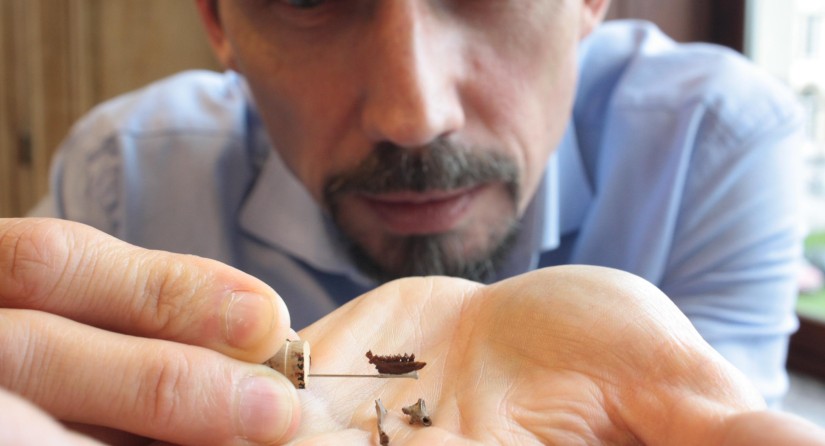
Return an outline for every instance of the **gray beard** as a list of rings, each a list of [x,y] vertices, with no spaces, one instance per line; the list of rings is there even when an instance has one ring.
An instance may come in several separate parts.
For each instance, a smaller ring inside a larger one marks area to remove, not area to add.
[[[440,275],[459,277],[482,282],[492,280],[515,242],[520,229],[515,216],[500,229],[489,234],[485,244],[486,250],[466,259],[460,235],[448,232],[442,234],[402,236],[389,240],[381,258],[369,254],[351,234],[356,232],[353,227],[349,232],[342,222],[339,198],[348,193],[385,193],[409,190],[419,192],[431,190],[449,190],[494,182],[505,184],[514,208],[519,198],[520,171],[512,159],[496,151],[465,147],[440,138],[429,145],[414,149],[398,147],[390,143],[379,143],[362,163],[351,170],[328,180],[324,189],[324,201],[349,250],[354,263],[365,274],[381,282],[409,276]]]
[[[446,234],[400,237],[393,244],[393,251],[404,260],[400,269],[390,270],[383,267],[360,246],[352,240],[348,240],[350,256],[358,269],[367,276],[381,283],[400,278],[414,276],[429,276],[433,275],[459,277],[478,282],[490,282],[496,280],[496,272],[505,261],[519,234],[519,225],[513,222],[499,242],[491,241],[491,247],[486,254],[474,259],[468,259],[450,254],[450,247],[459,242],[456,235]]]

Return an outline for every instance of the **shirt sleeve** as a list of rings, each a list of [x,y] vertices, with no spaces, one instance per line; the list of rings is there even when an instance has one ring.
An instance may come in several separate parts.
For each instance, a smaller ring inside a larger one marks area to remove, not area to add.
[[[626,23],[607,27],[591,39],[576,108],[583,159],[594,184],[595,198],[579,234],[573,260],[619,268],[646,278],[664,291],[692,322],[704,339],[748,377],[771,405],[777,406],[788,387],[785,361],[790,334],[796,329],[797,270],[802,252],[803,223],[801,201],[802,118],[794,96],[783,86],[734,52],[706,44],[677,45],[648,24]]]
[[[756,131],[744,138],[738,137],[726,123],[711,114],[704,121],[690,165],[690,174],[686,180],[665,276],[660,286],[674,301],[711,345],[748,376],[772,406],[777,406],[788,387],[785,365],[789,336],[796,328],[795,304],[797,294],[796,273],[801,253],[803,230],[801,211],[801,135],[799,118],[793,113],[777,114],[752,127]]]
[[[156,247],[163,245],[154,234],[159,229],[201,220],[200,227],[220,218],[227,211],[222,207],[245,187],[249,165],[244,136],[247,102],[241,88],[241,80],[234,72],[217,73],[188,70],[100,104],[78,121],[57,151],[50,174],[50,198],[33,211],[32,215],[59,217],[84,223],[133,243],[143,243]],[[163,241],[177,238],[169,235]]]
[[[58,150],[52,164],[50,174],[50,194],[30,212],[30,216],[52,217],[72,220],[87,224],[110,234],[117,235],[119,223],[121,219],[122,166],[122,155],[117,142],[117,137],[107,113],[98,109],[81,119],[73,128]]]

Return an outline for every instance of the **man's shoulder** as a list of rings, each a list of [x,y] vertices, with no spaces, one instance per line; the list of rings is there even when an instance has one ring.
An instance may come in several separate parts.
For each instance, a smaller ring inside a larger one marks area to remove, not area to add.
[[[764,125],[766,120],[792,120],[797,112],[795,99],[785,86],[737,52],[717,45],[702,43],[676,43],[651,24],[639,21],[607,22],[587,39],[582,60],[582,78],[581,95],[593,97],[597,95],[610,98],[607,104],[616,111],[627,110],[646,110],[676,113],[700,109],[713,113],[721,120],[732,120],[743,133],[750,126]]]
[[[103,140],[116,135],[135,137],[188,133],[231,133],[240,131],[248,104],[238,75],[230,72],[218,73],[204,70],[183,72],[155,82],[142,88],[111,99],[95,107],[79,121],[73,130],[73,135]]]
[[[259,126],[250,124],[250,106],[242,80],[238,74],[196,71],[181,73],[100,104],[78,122],[60,148],[53,162],[51,174],[52,193],[60,216],[84,222],[131,241],[154,240],[151,234],[136,236],[142,221],[147,228],[157,226],[157,222],[204,221],[221,218],[237,208],[259,159],[258,154],[267,152],[266,142],[258,136]],[[185,196],[188,200],[176,200]]]

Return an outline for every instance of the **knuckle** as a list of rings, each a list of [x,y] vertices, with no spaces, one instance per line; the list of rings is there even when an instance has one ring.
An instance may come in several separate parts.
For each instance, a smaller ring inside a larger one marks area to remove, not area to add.
[[[0,273],[5,278],[0,284],[0,303],[7,307],[28,307],[49,296],[65,276],[71,261],[72,246],[74,238],[64,223],[55,220],[39,219],[21,219],[0,228]]]
[[[181,317],[187,315],[186,307],[198,284],[189,268],[178,255],[160,252],[147,252],[143,260],[149,267],[144,269],[145,273],[142,284],[142,307],[138,312],[141,322],[152,326],[159,335],[174,336],[187,324],[180,322]]]
[[[157,361],[150,365],[146,371],[145,386],[138,396],[143,400],[141,406],[147,411],[146,418],[154,425],[161,428],[166,428],[174,424],[174,420],[182,407],[187,396],[188,382],[191,378],[192,367],[184,354],[171,351],[166,351]]]
[[[147,251],[140,261],[143,265],[144,274],[140,284],[142,297],[139,301],[142,307],[137,310],[139,324],[150,329],[156,334],[164,338],[177,338],[192,330],[199,317],[197,310],[199,301],[212,294],[215,282],[209,268],[203,268],[203,259],[192,255],[175,254],[159,251]]]

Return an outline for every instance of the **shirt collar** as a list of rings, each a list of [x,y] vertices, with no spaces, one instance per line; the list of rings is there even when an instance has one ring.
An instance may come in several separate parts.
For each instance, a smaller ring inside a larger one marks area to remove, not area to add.
[[[561,236],[576,232],[582,225],[593,198],[592,188],[582,161],[576,136],[575,124],[571,121],[557,149],[550,158],[545,170],[544,177],[530,206],[525,214],[522,227],[525,232],[521,237],[530,237],[529,245],[539,247],[540,252],[551,251],[559,246]]]
[[[594,197],[592,185],[584,165],[576,135],[577,135],[575,122],[571,121],[556,153],[558,160],[558,171],[553,173],[558,182],[558,207],[555,211],[556,216],[559,220],[558,225],[558,234],[563,236],[577,231],[583,223]],[[553,215],[547,214],[544,219],[552,219]],[[551,248],[543,243],[542,248]]]
[[[366,281],[350,265],[346,248],[330,219],[325,215],[306,189],[285,165],[277,152],[272,151],[264,163],[256,181],[240,212],[240,225],[247,232],[260,240],[292,257],[297,258],[319,270],[329,273],[344,274],[360,278],[359,282]]]
[[[358,284],[368,285],[373,282],[358,271],[349,260],[349,255],[337,229],[315,201],[305,187],[289,169],[273,146],[255,108],[254,101],[246,81],[242,76],[237,75],[238,83],[248,103],[246,124],[249,150],[252,162],[259,170],[257,177],[239,212],[239,225],[246,233],[290,257],[298,259],[318,270],[326,273],[346,275]]]

